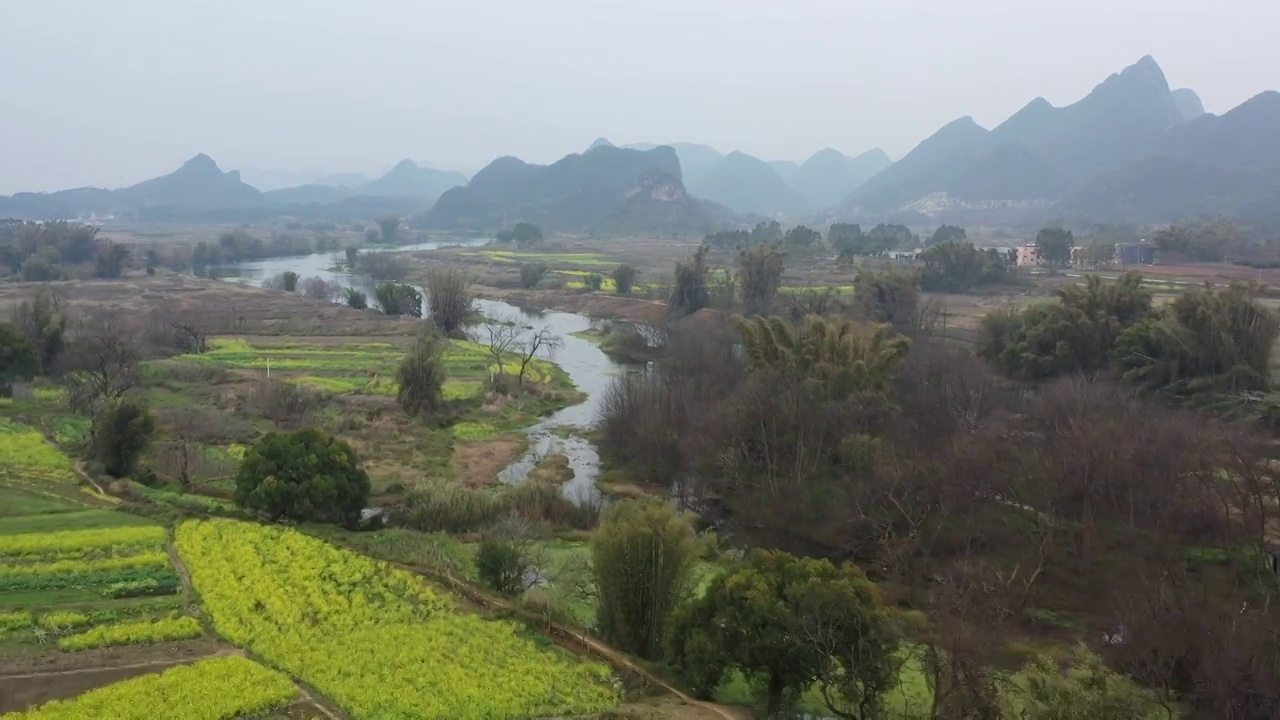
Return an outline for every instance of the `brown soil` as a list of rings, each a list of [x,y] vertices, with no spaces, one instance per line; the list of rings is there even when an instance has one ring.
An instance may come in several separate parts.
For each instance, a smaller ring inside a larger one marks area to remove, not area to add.
[[[539,460],[529,474],[527,479],[532,482],[561,485],[572,479],[575,474],[569,463],[569,458],[563,454],[554,454]]]
[[[360,336],[367,343],[370,336],[413,336],[421,327],[421,322],[408,318],[391,318],[372,310],[363,311],[283,292],[265,291],[232,283],[172,274],[117,279],[37,283],[15,283],[0,285],[0,320],[8,320],[19,303],[30,300],[39,289],[47,289],[62,296],[71,312],[110,308],[138,312],[160,308],[196,319],[214,334],[231,334]]]
[[[483,286],[474,286],[473,291],[481,297],[497,299],[519,306],[529,306],[544,309],[562,310],[584,314],[596,318],[620,319],[634,322],[653,323],[661,321],[667,315],[667,304],[659,301],[600,293],[586,293],[567,290],[538,290],[508,289]]]
[[[119,665],[42,673],[0,676],[0,714],[19,711],[53,700],[72,697],[103,686],[138,676],[160,672],[169,668],[220,655],[235,654],[228,650],[200,656],[140,662]]]
[[[191,640],[151,645],[125,645],[72,652],[63,652],[52,647],[46,652],[35,652],[28,646],[10,646],[0,653],[0,677],[67,671],[79,671],[157,662],[179,662],[229,652],[228,648],[215,637],[207,635]]]
[[[527,439],[520,433],[510,433],[489,440],[469,443],[455,442],[452,463],[455,470],[457,481],[471,487],[492,485],[497,482],[498,473],[522,454],[527,446]]]

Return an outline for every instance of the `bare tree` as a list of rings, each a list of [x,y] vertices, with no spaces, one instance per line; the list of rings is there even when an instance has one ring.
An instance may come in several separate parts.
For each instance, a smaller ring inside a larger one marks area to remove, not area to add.
[[[545,327],[539,330],[528,333],[519,340],[515,348],[519,356],[518,384],[523,385],[527,370],[539,352],[543,350],[548,360],[554,359],[554,353],[561,347],[563,342],[561,338],[551,333],[550,329]]]
[[[302,281],[300,285],[302,294],[308,298],[322,300],[328,302],[333,302],[344,292],[341,285],[335,281],[312,276]]]
[[[500,382],[505,373],[505,361],[512,355],[519,364],[517,373],[517,384],[522,385],[532,363],[541,351],[547,359],[553,359],[555,351],[562,346],[563,340],[545,327],[536,331],[532,326],[524,325],[513,319],[499,318],[483,325],[484,336],[478,336],[485,345],[497,368],[491,379],[496,383]]]
[[[64,380],[68,388],[69,402],[74,410],[95,416],[102,403],[117,400],[136,385],[139,379],[141,360],[139,331],[136,325],[127,321],[121,312],[111,311],[83,318],[67,349],[66,358],[68,372]]]

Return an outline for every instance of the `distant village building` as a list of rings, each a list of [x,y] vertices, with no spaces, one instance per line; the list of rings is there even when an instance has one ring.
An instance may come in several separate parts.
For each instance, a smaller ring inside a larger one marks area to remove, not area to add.
[[[1036,266],[1041,264],[1041,259],[1036,245],[1023,245],[1016,248],[1015,263],[1018,266]]]

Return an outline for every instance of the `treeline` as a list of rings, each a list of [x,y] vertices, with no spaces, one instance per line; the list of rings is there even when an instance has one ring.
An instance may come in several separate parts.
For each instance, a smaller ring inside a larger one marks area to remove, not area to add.
[[[1187,292],[1162,308],[1154,308],[1151,293],[1143,288],[1140,274],[1130,273],[1109,284],[1097,276],[1057,292],[1059,302],[1039,304],[1019,311],[1009,306],[985,316],[978,353],[1009,377],[1038,381],[1074,374],[1116,378],[1144,394],[1263,417],[1280,417],[1280,406],[1267,395],[1271,389],[1270,352],[1280,330],[1280,319],[1257,303],[1260,288],[1242,284]]]
[[[1065,292],[1060,306],[1035,306],[988,322],[982,360],[915,325],[912,338],[894,327],[852,320],[847,308],[811,306],[804,316],[770,305],[770,315],[721,323],[709,318],[671,323],[663,356],[649,371],[616,379],[603,403],[599,449],[633,480],[678,489],[704,521],[748,546],[832,561],[795,582],[841,583],[839,608],[811,616],[808,604],[754,607],[748,598],[788,596],[769,579],[792,561],[752,557],[733,587],[760,589],[742,596],[717,588],[672,630],[676,665],[691,669],[690,684],[706,694],[725,665],[762,673],[771,707],[801,678],[822,683],[822,671],[856,679],[860,697],[875,697],[877,654],[869,651],[866,677],[846,664],[774,674],[774,668],[736,664],[735,653],[762,637],[778,642],[863,623],[867,632],[840,645],[847,650],[906,636],[920,653],[937,703],[930,717],[1001,717],[1002,666],[1009,662],[1007,642],[1032,634],[1121,637],[1098,648],[1109,665],[1146,687],[1119,717],[1138,717],[1179,704],[1207,717],[1248,719],[1280,716],[1280,619],[1266,609],[1279,585],[1267,562],[1268,528],[1275,526],[1280,480],[1267,458],[1265,435],[1164,401],[1200,394],[1220,401],[1265,392],[1276,321],[1245,288],[1205,289],[1157,311],[1133,276],[1110,286],[1097,281]],[[854,570],[840,577],[835,569],[847,560],[864,569],[888,604],[924,613],[921,627],[895,629],[842,614],[858,607],[876,613]],[[876,286],[863,300],[887,319],[915,287],[908,279],[867,275],[858,283]],[[673,308],[698,298],[679,276],[698,274],[697,255],[678,269]],[[1067,704],[1056,717],[1092,717],[1103,706]],[[732,634],[734,627],[756,627],[753,639]],[[992,372],[993,367],[1022,381],[1014,384]]]
[[[254,236],[242,228],[221,234],[216,242],[201,241],[192,248],[189,262],[193,272],[198,275],[204,275],[209,267],[270,258],[340,251],[344,248],[341,239],[324,233],[317,233],[312,237],[290,232],[277,232],[265,238]]]
[[[97,227],[59,221],[42,223],[24,222],[0,222],[0,267],[26,281],[49,281],[69,279],[108,278],[120,277],[126,268],[130,258],[129,248],[98,236]]]

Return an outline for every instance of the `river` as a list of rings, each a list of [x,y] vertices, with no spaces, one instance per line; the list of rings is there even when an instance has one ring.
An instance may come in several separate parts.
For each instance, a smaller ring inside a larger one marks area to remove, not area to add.
[[[583,435],[596,421],[605,390],[614,377],[627,371],[627,366],[616,363],[603,353],[596,344],[573,335],[592,326],[591,318],[577,313],[527,310],[498,300],[475,300],[476,308],[489,319],[507,319],[539,329],[546,328],[561,339],[561,345],[550,359],[562,367],[576,386],[586,397],[582,403],[562,409],[525,430],[529,440],[529,448],[523,455],[500,472],[498,479],[507,484],[521,483],[540,458],[564,453],[575,476],[562,487],[565,497],[579,504],[599,504],[603,500],[595,482],[600,470],[599,455],[593,443]],[[364,291],[372,298],[372,284],[367,277],[333,269],[343,259],[340,253],[318,253],[310,255],[275,258],[219,266],[213,270],[220,279],[259,287],[267,279],[289,270],[304,278],[315,276]],[[472,241],[421,244],[388,249],[361,250],[365,252],[409,252],[451,246],[480,246],[490,241],[481,239]]]

